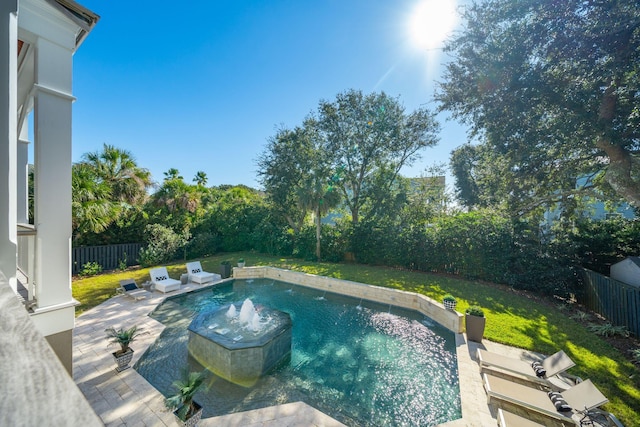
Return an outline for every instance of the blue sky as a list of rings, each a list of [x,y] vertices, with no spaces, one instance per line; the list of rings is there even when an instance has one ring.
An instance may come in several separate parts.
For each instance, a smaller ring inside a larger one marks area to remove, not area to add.
[[[432,98],[446,58],[440,53],[438,36],[427,34],[420,45],[409,30],[412,16],[417,16],[418,0],[338,0],[292,1],[193,0],[186,2],[163,2],[144,0],[80,0],[81,4],[100,15],[101,19],[74,57],[74,73],[73,160],[78,161],[84,153],[100,150],[103,143],[130,150],[140,166],[149,169],[157,182],[169,168],[177,168],[188,183],[200,169],[208,175],[208,185],[243,184],[258,188],[256,160],[279,126],[292,127],[301,124],[305,116],[316,109],[320,100],[334,100],[337,94],[351,88],[367,93],[383,91],[398,98],[409,113],[421,106],[436,109]],[[420,176],[427,166],[448,161],[451,150],[467,141],[465,128],[440,116],[442,130],[438,146],[424,151],[422,160],[403,171],[404,176]],[[422,23],[421,28],[432,28],[451,15],[440,16],[434,5],[443,5],[446,0],[421,0],[427,3],[427,18],[435,18],[436,24]]]

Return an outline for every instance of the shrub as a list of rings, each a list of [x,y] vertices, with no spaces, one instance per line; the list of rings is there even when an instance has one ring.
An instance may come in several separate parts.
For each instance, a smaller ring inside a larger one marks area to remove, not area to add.
[[[603,324],[589,324],[588,327],[589,330],[594,333],[601,336],[610,337],[616,336],[629,337],[630,333],[626,327],[622,326],[615,326],[610,323]]]
[[[185,236],[175,233],[172,229],[159,224],[151,224],[146,227],[146,239],[148,243],[147,247],[140,250],[139,259],[141,265],[145,267],[162,264],[168,261],[175,259],[178,250],[184,247],[186,240]]]
[[[476,316],[480,317],[484,317],[484,312],[482,308],[480,306],[474,305],[466,309],[465,313],[468,315]]]
[[[202,232],[193,236],[193,237],[186,245],[186,255],[188,259],[199,258],[209,256],[217,252],[219,248],[218,243],[219,239],[217,235],[209,232]]]
[[[93,276],[101,273],[103,269],[101,265],[99,263],[95,262],[89,262],[85,264],[82,267],[81,271],[79,273],[80,276],[84,277],[89,276]]]
[[[123,252],[123,257],[120,261],[119,259],[119,270],[124,271],[127,269],[127,256],[126,252],[124,254]]]
[[[176,416],[182,420],[185,421],[191,417],[195,412],[195,408],[193,400],[195,394],[203,384],[206,377],[206,371],[198,372],[190,372],[186,367],[182,373],[181,378],[173,382],[173,386],[177,390],[175,394],[167,398],[165,401],[166,406],[170,408],[178,408]]]
[[[456,302],[456,298],[452,295],[451,294],[447,294],[443,297],[443,301],[445,301]]]
[[[640,348],[636,348],[636,349],[631,350],[632,361],[636,363],[640,363]]]
[[[577,311],[577,312],[570,316],[570,318],[581,323],[591,319],[591,316],[587,313],[582,311]]]
[[[293,230],[276,218],[271,215],[267,215],[256,227],[251,234],[252,245],[256,251],[272,255],[281,255],[288,256],[292,255],[294,241],[293,234]]]
[[[138,326],[134,326],[126,330],[122,328],[116,330],[114,327],[110,327],[105,330],[108,339],[111,339],[110,344],[118,344],[121,348],[116,353],[118,356],[127,352],[131,343],[136,340],[139,335],[144,334],[136,327]]]

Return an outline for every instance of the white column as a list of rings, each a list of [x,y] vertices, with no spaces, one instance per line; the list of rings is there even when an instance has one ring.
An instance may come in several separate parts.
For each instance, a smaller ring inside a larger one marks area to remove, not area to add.
[[[17,112],[17,31],[18,27],[17,20],[18,0],[1,0],[0,5],[0,270],[7,278],[11,287],[16,291],[16,264],[17,242],[16,210]]]
[[[17,223],[28,224],[28,156],[29,141],[28,138],[28,120],[25,118],[19,137],[17,147]]]
[[[72,69],[72,51],[42,38],[37,39],[35,56],[34,150],[35,184],[35,223],[37,231],[36,256],[36,278],[38,309],[45,309],[52,306],[72,305],[70,256],[71,246],[71,174],[72,152],[72,100],[71,91]]]

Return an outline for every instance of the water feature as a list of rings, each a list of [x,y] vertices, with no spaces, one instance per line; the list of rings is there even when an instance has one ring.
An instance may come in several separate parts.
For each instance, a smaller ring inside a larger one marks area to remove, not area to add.
[[[197,394],[197,400],[204,405],[205,418],[290,402],[303,401],[349,426],[417,425],[431,426],[461,417],[459,387],[454,334],[422,314],[394,306],[389,314],[389,306],[358,298],[352,298],[327,292],[323,301],[314,300],[319,291],[269,279],[256,279],[251,282],[240,280],[181,296],[169,297],[151,316],[166,325],[165,330],[134,368],[166,396],[174,390],[171,385],[185,365],[196,371],[204,367],[188,353],[188,326],[199,314],[219,308],[224,319],[235,308],[237,318],[241,310],[240,303],[249,297],[260,314],[265,306],[288,313],[292,321],[292,342],[290,360],[261,377],[250,387],[243,387],[213,375],[205,392]],[[253,334],[249,327],[243,333]]]
[[[260,312],[255,308],[252,301],[247,298],[243,302],[238,314],[235,304],[203,311],[195,317],[188,327],[189,334],[188,343],[189,354],[202,365],[220,377],[230,382],[246,387],[252,387],[262,376],[289,359],[291,351],[291,320],[289,314],[261,306]]]

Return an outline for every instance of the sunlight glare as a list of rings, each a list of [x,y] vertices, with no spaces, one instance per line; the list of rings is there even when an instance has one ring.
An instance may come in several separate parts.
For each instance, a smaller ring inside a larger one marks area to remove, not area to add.
[[[417,49],[432,49],[440,47],[442,43],[448,36],[456,26],[458,19],[458,15],[456,9],[457,0],[422,0],[416,4],[410,16],[408,29],[411,42]]]

